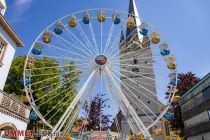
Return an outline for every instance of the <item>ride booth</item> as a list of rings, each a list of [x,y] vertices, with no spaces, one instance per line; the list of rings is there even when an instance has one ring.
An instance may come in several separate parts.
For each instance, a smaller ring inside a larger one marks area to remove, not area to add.
[[[81,137],[81,140],[114,140],[119,137],[118,136],[116,133],[104,131],[92,131],[94,132],[90,132],[76,133],[72,133],[72,138],[77,139],[80,137]]]

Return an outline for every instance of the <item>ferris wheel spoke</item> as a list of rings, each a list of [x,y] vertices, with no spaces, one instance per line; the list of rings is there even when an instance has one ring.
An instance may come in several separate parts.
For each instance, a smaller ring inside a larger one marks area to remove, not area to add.
[[[89,50],[87,46],[82,43],[80,39],[77,39],[79,38],[75,36],[74,33],[72,33],[67,27],[66,30],[69,34],[70,32],[70,35],[74,37],[81,45],[87,52],[89,52],[92,57],[96,56],[94,54],[94,53]]]
[[[130,43],[132,44],[127,43],[123,46],[122,47],[119,51],[120,51],[120,53],[127,49],[130,49],[129,52],[126,53],[121,55],[121,57],[122,57],[133,54],[134,53],[137,51],[139,51],[137,48],[137,50],[130,48],[136,43]],[[117,58],[118,57],[117,54],[113,54],[115,55],[111,56],[111,59]],[[145,47],[147,48],[140,48],[142,52],[143,51],[149,49],[149,47]],[[144,44],[145,43],[142,44],[143,46]],[[148,42],[144,42],[146,43]]]
[[[169,83],[161,80],[157,80],[153,78],[151,78],[147,76],[146,75],[145,77],[146,73],[140,73],[142,72],[134,73],[134,72],[123,69],[120,70],[123,71],[127,73],[136,74],[134,75],[139,76],[147,79],[154,82],[156,81],[161,83],[163,84],[167,84]],[[152,75],[151,74],[151,76],[152,76]],[[128,78],[128,77],[127,76],[127,78]]]
[[[135,76],[139,76],[143,77],[142,76],[143,75],[147,75],[154,76],[154,74],[148,73],[142,73],[140,72],[136,73],[134,72],[121,69],[122,73],[123,72],[129,73],[127,72],[134,74]],[[142,82],[139,80],[134,82],[136,82],[136,84],[138,84],[145,85],[151,87],[152,88],[156,88],[156,86],[149,82]],[[158,88],[158,89],[163,91],[164,92],[166,91],[163,89]],[[116,71],[117,67],[114,66],[111,67],[113,68],[114,67],[115,69],[116,72],[117,70]],[[129,77],[124,77],[127,78]],[[139,75],[141,74],[142,74],[142,75]]]
[[[89,26],[91,33],[93,41],[95,45],[95,47],[97,51],[98,55],[99,54],[98,43],[97,45],[96,37],[94,33],[93,26],[92,25],[92,21],[91,23],[90,21]]]
[[[79,110],[80,112],[81,110],[84,105],[86,100],[87,100],[88,96],[90,96],[90,95],[96,86],[96,82],[97,82],[99,78],[98,79],[98,75],[97,73],[95,80],[94,81],[91,85],[91,86],[87,92],[82,99],[81,103],[77,109],[75,114],[73,115],[72,120],[70,116],[69,118],[69,123],[66,124],[68,124],[65,129],[67,130],[67,133],[68,131],[72,126],[75,120],[79,114]]]
[[[108,53],[111,55],[112,55],[115,49],[119,50],[121,52],[122,49],[119,49],[120,46],[122,46],[122,48],[126,46],[128,43],[126,40],[131,37],[131,36],[135,31],[136,30],[132,31],[132,33],[125,38],[124,41],[120,42],[118,43],[120,44],[115,44],[119,42],[115,41],[117,42],[113,43],[111,52]],[[121,37],[121,32],[120,30],[118,38],[119,37]],[[134,36],[131,38],[133,39],[136,37]],[[115,53],[115,55],[116,55],[116,54]]]
[[[115,25],[114,27],[114,21],[113,19],[111,26],[111,30],[110,28],[109,34],[107,38],[106,44],[104,49],[103,54],[106,52],[108,46],[109,46],[112,36],[114,29]],[[115,14],[115,16],[114,19],[116,16]]]
[[[71,89],[69,93],[71,93],[76,88],[77,84],[74,84],[73,87],[69,86],[67,89],[64,90],[62,92],[58,93],[57,92],[54,95],[51,95],[52,97],[51,97],[47,100],[46,101],[38,105],[38,107],[40,107],[47,103],[53,99],[66,92],[67,90]],[[72,89],[71,89],[72,88]]]
[[[80,46],[77,46],[77,49],[75,49],[75,52],[79,55],[84,57],[90,60],[92,57],[92,56],[84,51],[85,50],[80,49]],[[55,41],[58,42],[59,45],[56,46],[58,46],[62,45],[64,47],[69,51],[72,52],[69,50],[69,46],[68,46],[64,43],[59,41]],[[75,48],[74,45],[73,47]],[[72,48],[71,50],[73,50]],[[71,44],[71,46],[72,46],[72,45]]]
[[[49,76],[54,75],[54,76],[58,75],[63,76],[71,73],[70,70],[69,72],[61,73],[63,72],[59,73],[47,73],[39,74],[35,74],[33,75],[32,73],[31,77],[35,77],[44,76]],[[82,71],[84,72],[88,71],[87,72],[91,70],[84,70]],[[79,73],[81,70],[81,69],[77,69]]]
[[[118,119],[116,116],[114,119],[115,124],[117,128],[117,130],[121,137],[122,139],[122,134],[119,124]],[[103,71],[102,75],[105,82],[106,90],[110,92],[111,92],[109,89],[107,82],[106,76],[105,75]],[[108,100],[110,103],[110,105],[114,105],[114,102],[112,96],[111,98],[111,93],[107,94],[109,95],[109,100]],[[114,108],[111,107],[112,112],[114,112]]]
[[[61,63],[53,62],[45,62],[42,60],[34,58],[36,59],[32,61],[32,62],[36,64],[36,63],[49,64],[55,65],[59,65]],[[27,62],[29,63],[31,61],[28,60]],[[32,57],[30,55],[27,57]]]
[[[148,99],[152,101],[156,104],[160,106],[161,106],[163,105],[159,102],[148,96],[147,94],[143,93],[140,91],[136,89],[128,84],[127,86],[129,87],[136,92],[139,93]]]
[[[140,87],[147,91],[155,97],[157,96],[155,93],[146,88],[140,84],[139,85]],[[118,73],[119,73],[123,76],[127,78],[125,79],[127,79],[133,83],[136,84],[136,82],[132,79],[121,73],[114,69],[113,70]]]
[[[76,28],[80,31],[80,33],[83,38],[83,40],[87,40],[86,41],[87,46],[91,46],[90,47],[93,51],[94,54],[97,54],[97,52],[95,48],[94,48],[92,44],[88,38],[86,34],[82,28],[79,22],[78,23],[78,27],[80,28]]]
[[[135,59],[140,60],[140,62],[144,61],[147,63],[145,64],[138,64],[141,65],[145,65],[152,64],[156,61],[153,61],[152,60],[155,58],[159,58],[159,56],[154,56],[156,55],[152,56],[147,56],[143,57],[139,56],[140,57],[135,57],[123,59],[123,58],[120,60],[114,60],[110,59],[110,63],[113,64],[119,64],[120,62],[120,65],[125,65],[128,60],[129,63],[130,60],[134,60]],[[148,59],[151,59],[152,63],[150,63],[149,64]],[[159,62],[159,64],[164,64],[166,63]],[[133,64],[133,66],[139,65],[137,64]],[[145,61],[146,60],[148,61]]]
[[[137,103],[133,101],[133,97],[135,96],[127,94],[126,95],[128,98],[130,100],[136,105],[138,109],[140,109],[143,113],[144,114],[153,122],[155,121],[150,117],[152,116],[147,114],[149,113],[146,113],[145,108],[144,110],[145,106],[144,102],[143,104],[141,100],[140,104],[137,104],[140,102]],[[142,109],[142,105],[144,107],[144,109],[143,107]],[[131,96],[132,96],[132,97],[131,98]],[[157,116],[156,117],[157,119]]]
[[[133,35],[134,30],[129,36],[128,34],[128,38],[127,36],[125,40],[124,38],[124,42],[123,40],[120,44],[116,44],[117,47],[121,46],[121,48],[119,50],[120,53],[126,50],[127,49],[132,49],[128,51],[130,52],[128,53],[132,53],[136,51],[135,50],[131,48],[134,44],[137,44],[138,46],[141,50],[147,49],[149,48],[143,48],[142,45],[143,45],[150,42],[149,38],[146,42],[142,42],[142,44],[140,44],[134,41],[132,42],[128,41],[127,43],[127,39],[131,37],[131,35]],[[133,39],[138,36],[138,34],[134,34],[136,35],[132,36],[131,40],[135,40]],[[116,54],[115,54],[111,57],[114,58],[118,55]],[[111,55],[113,53],[112,51]],[[147,37],[149,36],[144,36]],[[143,39],[142,37],[141,39]]]
[[[45,86],[37,89],[34,89],[33,92],[34,92],[45,89],[46,88],[48,88],[56,85],[60,85],[60,81],[58,82],[56,82],[52,84],[48,85]],[[80,78],[80,75],[77,76],[73,78]],[[83,71],[83,76],[86,75],[88,74],[84,74],[84,72]]]
[[[58,112],[59,114],[59,110],[60,112],[63,108],[65,106],[69,104],[70,104],[74,97],[73,95],[72,97],[67,100],[64,104],[61,104],[63,105],[58,108],[60,109],[56,109],[58,110],[46,121],[50,121]]]
[[[157,67],[147,66],[142,66],[132,65],[124,64],[120,64],[123,66],[131,67],[135,67],[136,66],[138,68],[145,68],[152,69],[165,70],[169,70],[166,68]]]
[[[122,91],[121,90],[121,89],[112,75],[109,69],[106,66],[106,71],[111,81],[115,87],[116,88],[117,88],[119,94],[121,95],[122,99],[123,102],[126,107],[131,114],[130,114],[132,117],[133,118],[132,121],[134,121],[138,129],[138,134],[143,132],[144,133],[149,136],[150,136],[150,134],[147,129],[143,123],[140,119],[138,115],[137,115],[135,111],[132,107]]]
[[[101,38],[100,43],[100,49],[101,47],[100,51],[101,55],[103,51],[102,52],[103,42],[103,25],[101,21],[100,26],[101,34],[100,32],[101,37],[100,40]]]
[[[72,101],[70,105],[60,119],[57,123],[55,127],[54,127],[52,132],[54,132],[58,130],[59,132],[60,130],[61,129],[68,118],[68,117],[71,113],[73,109],[78,102],[79,100],[82,96],[88,85],[92,79],[96,72],[96,70],[93,70],[91,74],[89,76],[86,82],[85,82],[80,90],[73,101]]]
[[[123,24],[123,26],[122,26],[122,30],[120,30],[117,34],[112,44],[110,45],[109,49],[106,52],[105,54],[108,55],[108,54],[112,54],[112,51],[114,51],[115,49],[119,49],[117,48],[117,45],[115,45],[116,43],[120,43],[118,42],[118,39],[120,39],[121,36],[121,32],[126,25],[126,23]],[[111,50],[113,50],[111,51]],[[119,45],[119,44],[118,44]],[[119,46],[118,46],[119,47]],[[111,52],[110,52],[111,51]]]
[[[55,91],[56,91],[63,86],[64,86],[73,80],[74,80],[78,77],[73,77],[75,78],[68,78],[66,82],[62,84],[61,84],[57,87],[47,93],[39,98],[38,98],[33,102],[36,102],[40,100],[49,95]]]
[[[73,41],[73,43],[71,43],[71,45],[75,49],[83,53],[83,54],[85,54],[86,56],[90,57],[90,58],[94,56],[89,52],[89,54],[87,53],[88,51],[86,50],[87,48],[85,47],[85,50],[82,49],[80,48],[80,45],[78,45],[78,43],[76,43],[76,41],[74,39],[72,39],[72,37],[73,35],[70,35],[70,33],[66,33],[69,32],[69,29],[64,29],[64,32],[70,40],[71,39]],[[67,30],[67,31],[66,31]],[[73,33],[72,33],[73,34]],[[83,47],[83,46],[82,47]],[[87,51],[87,52],[86,51]]]
[[[61,59],[73,61],[77,62],[81,62],[82,61],[79,59],[77,59],[69,57],[60,56],[56,56],[42,55],[33,55],[31,56],[42,57],[42,58],[45,57],[57,59]],[[91,62],[88,60],[84,59],[82,62]]]
[[[118,104],[118,107],[119,105],[121,112],[122,110],[122,114],[128,118],[127,121],[129,125],[129,126],[131,129],[133,133],[138,133],[137,127],[136,129],[133,122],[132,124],[132,118],[131,120],[130,115],[123,105],[123,104],[120,100],[120,98],[116,96],[114,91],[112,87],[108,81],[108,80],[105,75],[105,81],[107,89],[109,90],[111,94],[115,99]]]
[[[129,86],[127,86],[122,82],[121,81],[114,73],[110,72],[113,76],[114,77],[117,79],[118,79],[119,82],[131,93],[133,97],[135,97],[138,101],[139,104],[140,102],[143,106],[145,108],[149,111],[157,118],[156,114],[153,113],[153,111],[151,111],[149,107],[140,99],[139,99],[134,92],[133,94],[133,90],[132,92],[128,87]],[[138,106],[136,107],[140,106],[134,101],[132,97],[130,97],[131,101],[133,102]],[[128,98],[129,95],[130,94],[126,94]],[[147,113],[146,115],[148,116]]]
[[[77,66],[75,65],[67,65],[63,66],[59,66],[45,67],[41,67],[30,69],[26,69],[31,71],[35,70],[36,71],[41,70],[45,70],[57,68],[64,68],[73,66]],[[80,70],[80,69],[77,68],[73,71],[71,72],[78,71]],[[81,64],[81,66],[82,66],[82,65]]]
[[[74,96],[70,94],[66,94],[61,100],[58,100],[60,101],[56,103],[51,110],[48,111],[44,116],[45,119],[54,109],[59,108],[61,107],[58,107],[64,103],[65,105],[64,99],[65,99],[69,98],[67,97],[70,96],[70,99]],[[68,101],[69,100],[65,101],[68,102]]]
[[[129,52],[121,55],[120,57],[124,60],[123,58],[127,56],[129,56],[136,52],[137,51],[133,50]],[[152,52],[148,52],[150,53],[143,53],[142,55],[138,55],[139,58],[144,57],[142,56],[152,55]],[[149,48],[144,48],[142,49],[140,50],[142,51],[147,50]],[[112,58],[117,58],[113,56]],[[137,56],[136,55],[136,57],[137,57]]]
[[[60,48],[54,45],[43,43],[41,44],[44,44],[46,46],[50,47],[48,48],[52,47],[59,50],[63,51],[69,54],[75,55],[85,59],[89,59],[90,61],[90,58],[84,56],[77,53],[72,52],[68,50]],[[41,43],[41,42],[40,41],[40,43]]]

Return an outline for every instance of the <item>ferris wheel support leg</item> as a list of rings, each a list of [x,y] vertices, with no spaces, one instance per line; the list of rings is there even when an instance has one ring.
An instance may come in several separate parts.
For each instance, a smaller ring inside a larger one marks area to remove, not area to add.
[[[52,131],[53,133],[57,131],[60,131],[62,127],[66,121],[68,117],[71,113],[74,108],[82,96],[88,85],[91,80],[95,74],[96,72],[96,70],[93,70],[92,72],[82,87],[78,93],[75,98],[71,103],[70,105],[65,112],[61,118],[55,126]]]
[[[115,99],[115,100],[119,106],[121,111],[122,111],[123,115],[126,116],[127,114],[126,113],[126,109],[125,111],[124,107],[117,96],[116,95],[111,87],[111,85],[107,88],[109,88],[110,92]],[[128,121],[127,119],[130,129],[134,132],[136,132],[137,131],[135,127],[134,125],[133,127],[133,124],[129,119],[128,117]]]
[[[86,100],[91,93],[95,86],[97,81],[98,81],[98,74],[96,78],[97,79],[95,79],[87,93],[87,94],[84,95],[84,98],[83,98],[81,103],[76,111],[76,112],[72,118],[72,119],[69,123],[66,128],[66,132],[68,132],[68,131],[72,126],[78,115],[84,105]]]
[[[149,132],[143,123],[140,119],[137,114],[133,108],[130,104],[128,100],[125,96],[123,92],[122,93],[121,89],[116,82],[113,77],[109,69],[106,66],[106,70],[108,74],[108,75],[114,86],[115,86],[122,98],[122,100],[129,112],[130,110],[131,114],[130,114],[133,118],[135,120],[133,120],[137,125],[140,131],[143,130],[145,138],[149,140],[153,140]]]

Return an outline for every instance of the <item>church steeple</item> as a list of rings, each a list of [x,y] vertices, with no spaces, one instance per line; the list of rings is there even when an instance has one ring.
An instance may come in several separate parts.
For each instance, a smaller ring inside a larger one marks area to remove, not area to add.
[[[134,16],[133,16],[135,20],[135,24],[138,26],[142,25],[141,24],[141,18],[140,20],[139,15],[135,1],[136,0],[130,0],[129,7],[129,8],[128,12],[130,13],[128,16],[128,17],[132,15],[130,15],[131,14],[136,15]],[[131,29],[127,28],[126,33],[126,37],[127,39],[125,40],[129,41],[132,36],[132,34],[129,38],[128,36],[133,32],[133,34],[138,34],[138,40],[140,40],[143,36],[139,33],[140,29],[136,28]]]

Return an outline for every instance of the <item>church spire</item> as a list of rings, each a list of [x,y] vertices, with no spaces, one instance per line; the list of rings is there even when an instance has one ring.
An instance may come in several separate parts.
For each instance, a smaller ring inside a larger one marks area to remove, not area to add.
[[[132,15],[129,15],[132,14],[136,16],[133,16],[135,20],[135,24],[138,26],[142,25],[141,24],[141,18],[140,20],[139,15],[135,1],[136,0],[130,0],[129,5],[129,11],[128,11],[130,14],[129,13],[128,17]],[[141,31],[137,28],[135,28],[131,29],[127,28],[126,33],[126,38],[128,39],[125,39],[129,41],[132,36],[132,34],[129,38],[128,36],[133,32],[134,34],[138,34],[138,40],[140,40],[143,36],[138,32]]]

